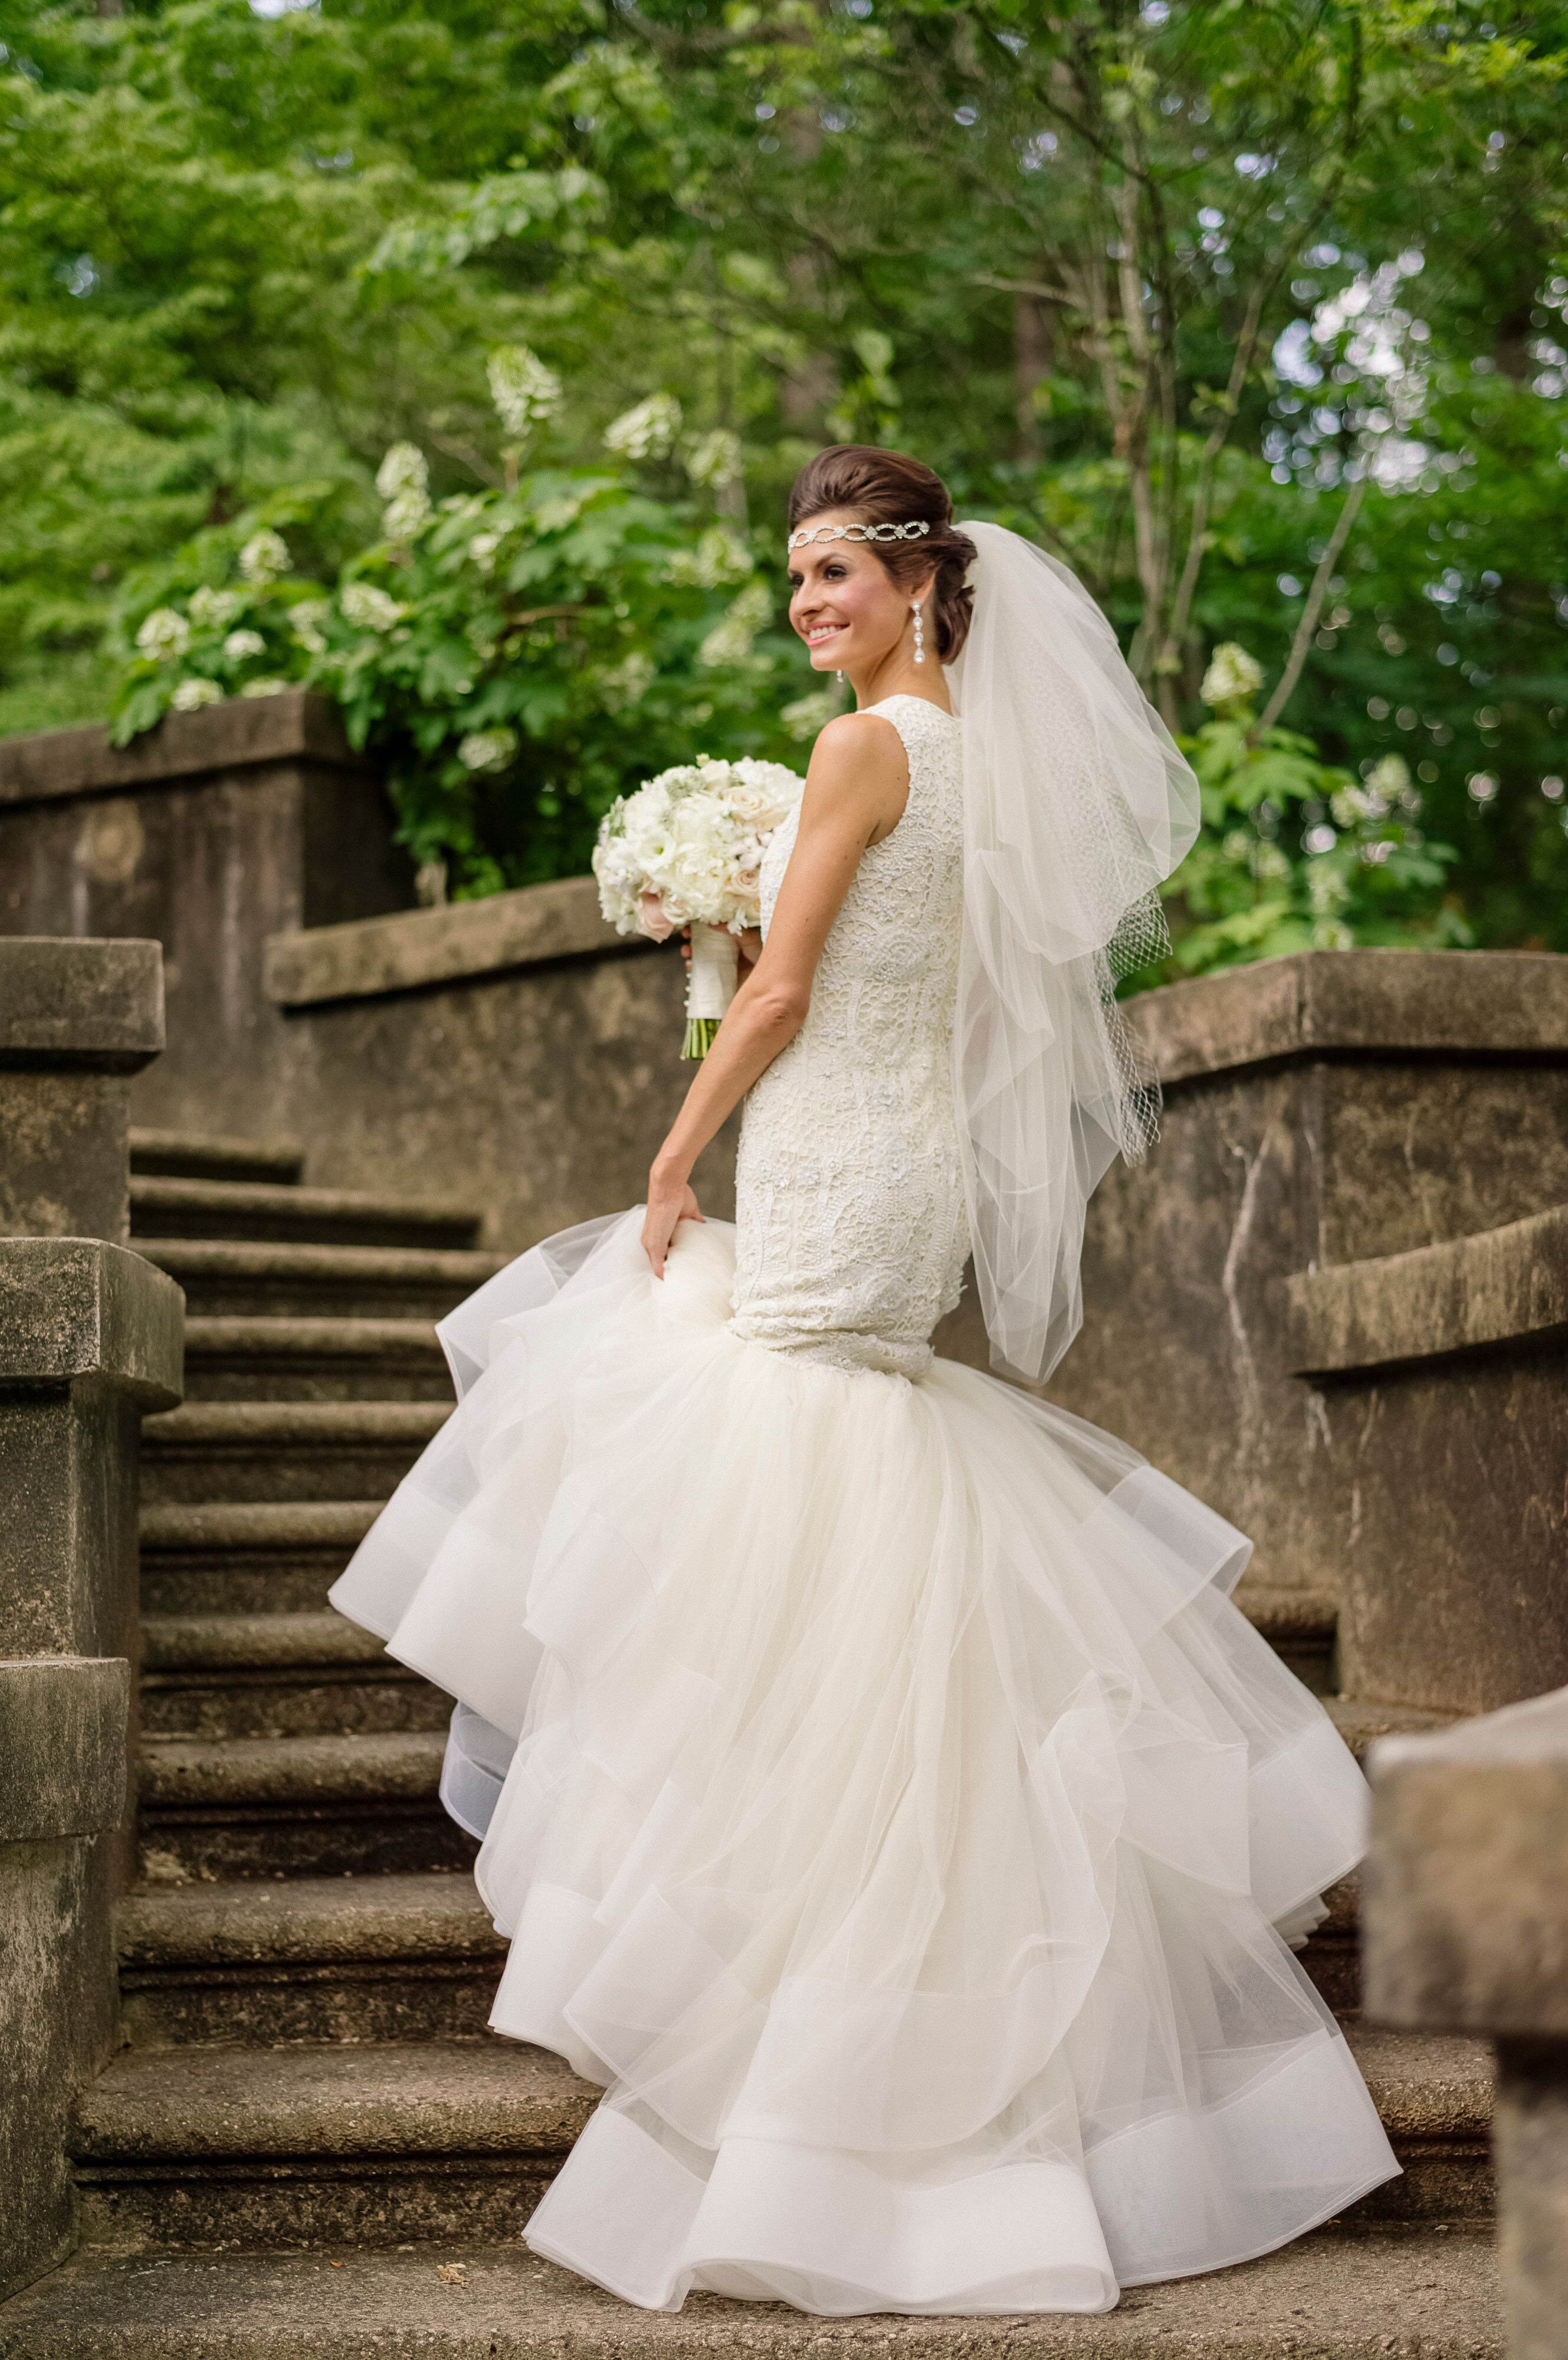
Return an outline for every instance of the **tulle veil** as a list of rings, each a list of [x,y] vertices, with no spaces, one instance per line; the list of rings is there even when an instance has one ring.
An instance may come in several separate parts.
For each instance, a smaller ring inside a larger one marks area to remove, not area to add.
[[[1159,1081],[1138,1057],[1114,996],[1117,978],[1158,955],[1168,940],[1157,891],[1193,842],[1199,821],[1199,782],[1126,664],[1108,620],[1069,569],[1017,534],[991,522],[963,524],[976,548],[972,631],[947,675],[964,735],[964,923],[953,1055],[975,1273],[996,1366],[1035,1382],[1054,1368],[1081,1326],[1080,1262],[1087,1198],[1116,1155],[1138,1156],[1155,1134]]]

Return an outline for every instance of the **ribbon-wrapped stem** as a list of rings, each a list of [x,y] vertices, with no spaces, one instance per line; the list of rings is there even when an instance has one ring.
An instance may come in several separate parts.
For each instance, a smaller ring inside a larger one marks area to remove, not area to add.
[[[687,1023],[681,1055],[687,1061],[701,1061],[712,1047],[723,1018],[734,998],[738,983],[739,947],[735,937],[725,929],[694,923],[691,929],[691,958],[687,996]]]

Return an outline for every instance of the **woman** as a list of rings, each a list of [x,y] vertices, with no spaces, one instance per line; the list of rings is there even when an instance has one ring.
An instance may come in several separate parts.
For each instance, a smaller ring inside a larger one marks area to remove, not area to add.
[[[1196,785],[1126,670],[1105,621],[1066,572],[995,525],[956,528],[940,479],[898,453],[842,447],[811,462],[790,502],[790,617],[816,668],[847,674],[858,705],[822,732],[798,812],[768,843],[761,949],[650,1173],[647,1207],[586,1225],[524,1255],[442,1325],[463,1402],[336,1585],[334,1602],[458,1699],[442,1796],[484,1841],[475,1874],[510,1948],[491,2024],[557,2051],[607,2093],[525,2233],[531,2246],[637,2304],[676,2311],[692,2286],[829,2313],[1105,2311],[1125,2285],[1232,2264],[1295,2237],[1398,2169],[1338,2027],[1291,1954],[1362,1848],[1364,1786],[1329,1720],[1228,1600],[1249,1549],[1239,1535],[1112,1439],[996,1379],[932,1358],[930,1338],[972,1251],[997,1364],[1036,1379],[1075,1332],[1083,1203],[1112,1153],[1144,1143],[1153,1110],[1114,1008],[1112,967],[1157,938],[1153,888],[1192,840]],[[704,1222],[691,1184],[699,1153],[745,1096],[735,1227]]]

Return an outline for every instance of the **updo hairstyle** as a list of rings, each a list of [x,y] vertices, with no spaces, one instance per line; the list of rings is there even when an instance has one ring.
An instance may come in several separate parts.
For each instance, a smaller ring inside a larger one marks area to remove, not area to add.
[[[909,541],[866,543],[898,587],[909,590],[934,567],[930,606],[938,657],[946,663],[959,654],[970,628],[974,598],[964,578],[977,553],[974,542],[953,525],[952,500],[937,473],[909,455],[874,446],[840,445],[824,448],[809,462],[795,481],[789,502],[789,529],[829,511],[846,512],[846,520],[867,524],[928,522],[929,533]]]

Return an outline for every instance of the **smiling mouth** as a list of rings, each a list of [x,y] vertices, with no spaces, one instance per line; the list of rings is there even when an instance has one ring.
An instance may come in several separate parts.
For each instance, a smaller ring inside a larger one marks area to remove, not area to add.
[[[812,627],[808,630],[806,637],[808,645],[813,647],[825,643],[830,639],[841,635],[845,627],[841,625],[824,624]]]

